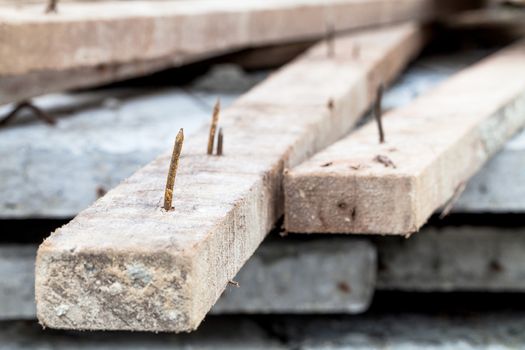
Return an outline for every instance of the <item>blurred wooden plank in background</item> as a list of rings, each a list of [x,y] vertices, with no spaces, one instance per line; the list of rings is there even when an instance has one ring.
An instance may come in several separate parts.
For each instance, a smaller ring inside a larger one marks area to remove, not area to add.
[[[44,3],[0,6],[0,56],[2,60],[0,67],[0,103],[20,101],[43,93],[88,86],[141,75],[249,47],[318,39],[324,37],[332,30],[336,32],[409,20],[428,20],[481,5],[482,0],[446,1],[422,0],[369,0],[365,1],[347,0],[298,0],[276,1],[261,0],[241,1],[217,0],[201,1],[133,1],[59,2],[57,13],[44,14]]]

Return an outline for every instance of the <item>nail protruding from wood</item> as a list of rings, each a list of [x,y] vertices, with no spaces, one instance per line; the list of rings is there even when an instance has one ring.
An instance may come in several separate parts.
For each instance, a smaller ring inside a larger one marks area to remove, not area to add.
[[[379,134],[379,140],[380,144],[385,142],[385,138],[384,133],[382,122],[382,101],[383,89],[383,85],[380,85],[377,90],[376,101],[375,99],[374,110],[374,115],[377,123]]]
[[[228,284],[238,288],[240,287],[240,285],[237,281],[231,280],[230,281],[229,279]]]
[[[45,12],[46,14],[51,13],[57,13],[57,6],[58,0],[48,0],[48,3]]]
[[[207,153],[208,155],[212,155],[213,153],[214,144],[216,131],[218,123],[220,111],[220,99],[217,99],[217,101],[214,107],[213,111],[211,124],[210,129],[208,142]]]
[[[327,105],[328,109],[332,111],[334,108],[334,100],[331,98],[330,98],[327,103]]]
[[[172,209],[173,192],[178,165],[184,139],[184,133],[182,127],[178,133],[175,140],[174,146],[170,163],[168,175],[165,189],[164,204],[164,208],[167,212]]]
[[[8,122],[19,114],[21,110],[25,109],[29,109],[36,117],[42,120],[46,123],[50,125],[56,125],[56,120],[52,118],[46,113],[42,110],[28,101],[23,101],[18,103],[12,111],[8,113],[5,117],[0,120],[0,127],[6,125]]]
[[[335,42],[334,44],[335,30],[333,24],[328,24],[327,27],[326,34],[327,52],[327,56],[332,59],[335,55]]]
[[[222,128],[219,128],[218,136],[217,151],[217,156],[222,156],[223,154],[223,133]]]

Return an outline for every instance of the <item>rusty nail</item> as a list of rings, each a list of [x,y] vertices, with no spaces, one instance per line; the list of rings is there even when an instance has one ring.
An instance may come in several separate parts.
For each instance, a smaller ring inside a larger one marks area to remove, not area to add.
[[[382,103],[383,87],[384,86],[380,85],[377,90],[377,94],[374,106],[374,113],[376,121],[378,126],[379,136],[379,140],[380,144],[385,142],[385,138],[384,133],[382,122]]]
[[[208,155],[212,155],[213,153],[215,135],[218,123],[220,111],[220,99],[217,99],[217,101],[214,107],[212,117],[211,125],[210,127],[208,143],[207,152]]]
[[[167,211],[171,210],[172,206],[173,194],[175,179],[178,167],[178,165],[184,139],[184,133],[182,127],[178,133],[175,140],[174,146],[170,163],[168,175],[165,189],[164,204],[164,209]]]

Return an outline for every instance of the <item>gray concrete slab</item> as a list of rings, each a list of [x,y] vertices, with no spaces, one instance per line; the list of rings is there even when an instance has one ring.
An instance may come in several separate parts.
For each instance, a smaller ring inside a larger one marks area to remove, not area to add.
[[[29,245],[2,245],[0,248],[0,320],[9,319],[35,319],[34,293],[34,271],[36,250],[37,246]]]
[[[525,212],[525,132],[521,132],[508,142],[503,150],[501,151],[485,165],[481,171],[470,180],[463,194],[454,206],[454,212],[467,213],[520,213]]]
[[[525,349],[525,334],[523,330],[525,326],[525,314],[521,312],[508,313],[500,312],[495,312],[460,314],[449,314],[445,311],[438,314],[408,313],[387,313],[375,315],[364,315],[352,317],[328,317],[320,319],[296,319],[284,323],[282,332],[287,335],[287,344],[296,349],[315,349],[332,350],[341,349],[364,350],[382,349],[395,350],[502,350]]]
[[[525,228],[466,227],[423,228],[418,234],[408,238],[384,237],[375,240],[378,251],[379,265],[377,288],[383,290],[422,291],[481,291],[504,292],[525,292],[525,259],[523,253],[525,249]]]
[[[236,318],[226,320],[220,319],[214,319],[206,320],[198,331],[188,334],[158,334],[102,332],[61,332],[49,330],[44,330],[35,322],[0,322],[0,350],[61,350],[72,349],[95,350],[154,350],[183,349],[187,350],[194,349],[203,350],[258,349],[270,350],[287,349],[277,337],[269,335],[266,329],[253,320]]]
[[[274,240],[264,243],[239,273],[235,280],[240,287],[230,286],[212,310],[212,314],[231,313],[256,313],[260,314],[273,313],[358,313],[363,312],[368,308],[374,292],[377,266],[375,248],[370,242],[362,239],[322,239],[309,241]],[[35,319],[34,290],[34,264],[37,245],[0,245],[0,320],[25,319]]]
[[[301,314],[322,313],[360,313],[367,310],[375,290],[376,270],[376,254],[374,246],[365,239],[324,238],[310,241],[278,240],[263,243],[257,251],[241,270],[236,278],[240,287],[230,286],[212,310],[213,313],[297,313]]]
[[[525,349],[525,315],[524,311],[505,312],[489,311],[484,313],[474,312],[463,314],[442,312],[438,314],[430,313],[397,313],[387,312],[355,316],[331,316],[273,317],[262,320],[246,317],[209,317],[198,330],[190,334],[158,334],[103,332],[73,332],[42,330],[36,323],[22,322],[0,323],[0,350],[54,349],[58,350],[69,349],[99,350],[120,349],[140,350],[145,349],[159,350],[164,349],[287,349],[302,350],[313,349],[338,350],[342,349],[363,350],[387,349],[392,350],[508,350]]]

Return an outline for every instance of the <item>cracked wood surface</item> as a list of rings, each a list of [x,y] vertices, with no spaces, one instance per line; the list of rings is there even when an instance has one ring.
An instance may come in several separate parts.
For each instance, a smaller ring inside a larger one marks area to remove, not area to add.
[[[285,178],[285,228],[292,232],[406,234],[417,232],[434,211],[448,202],[456,193],[506,141],[525,124],[525,40],[491,56],[452,77],[431,92],[422,96],[407,106],[385,114],[383,120],[387,142],[379,144],[376,123],[368,124],[288,172]]]
[[[409,24],[371,31],[335,39],[335,56],[327,57],[326,43],[321,43],[244,95],[229,108],[221,113],[220,124],[224,131],[224,156],[206,156],[208,128],[186,138],[180,162],[174,194],[173,211],[167,212],[160,209],[170,154],[166,153],[139,171],[112,190],[68,224],[57,230],[39,248],[36,266],[36,296],[38,317],[43,325],[55,328],[144,330],[153,331],[189,331],[195,329],[245,262],[252,254],[283,212],[282,173],[284,168],[295,165],[344,135],[371,104],[376,89],[380,81],[391,81],[419,51],[426,35],[418,26]],[[359,56],[354,52],[359,46]]]

